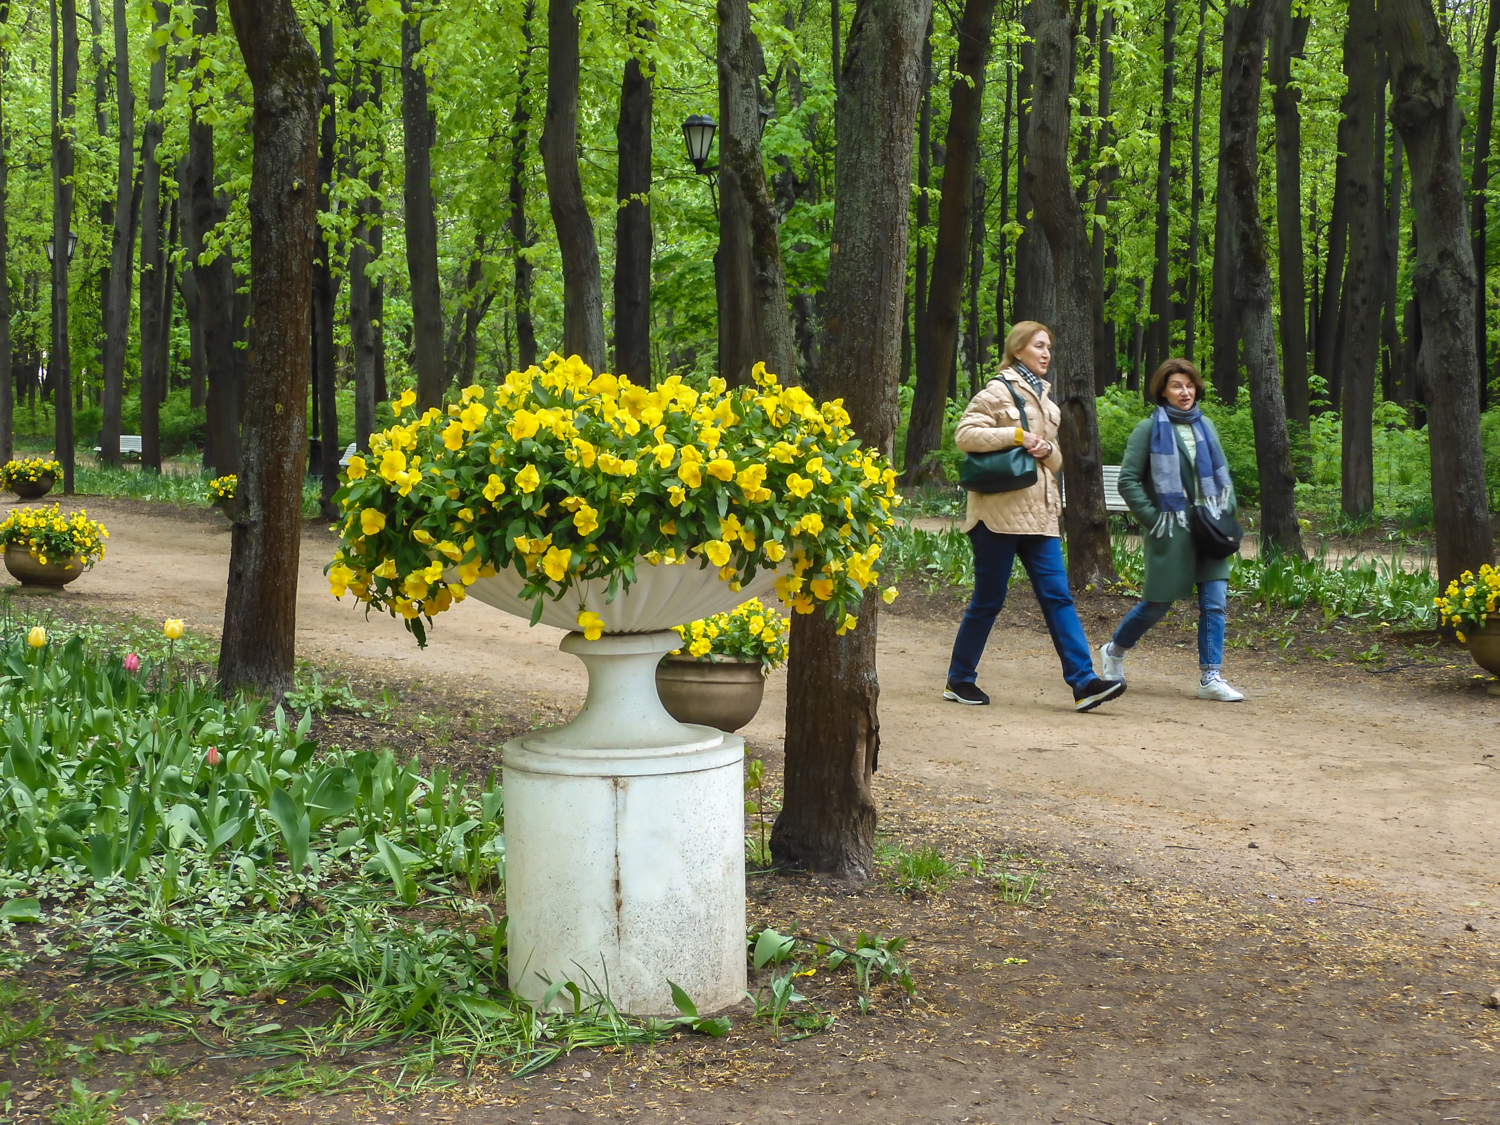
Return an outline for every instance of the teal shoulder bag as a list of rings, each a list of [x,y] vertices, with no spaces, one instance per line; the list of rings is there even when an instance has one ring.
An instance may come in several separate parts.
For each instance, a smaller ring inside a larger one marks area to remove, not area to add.
[[[1038,461],[1020,445],[1009,449],[977,453],[966,453],[960,467],[959,480],[960,486],[967,491],[986,494],[1023,490],[1036,484],[1038,479]],[[1024,403],[1012,384],[1006,382],[1020,414],[1021,429],[1029,429]]]

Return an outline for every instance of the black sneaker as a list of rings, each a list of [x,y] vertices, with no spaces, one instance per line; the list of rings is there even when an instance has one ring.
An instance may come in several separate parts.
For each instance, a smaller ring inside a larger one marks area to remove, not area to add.
[[[1122,695],[1126,689],[1125,681],[1093,678],[1086,685],[1074,688],[1075,708],[1076,712],[1084,712],[1094,709],[1103,703]]]
[[[967,705],[989,705],[990,697],[973,683],[956,683],[949,680],[943,694],[945,699]]]

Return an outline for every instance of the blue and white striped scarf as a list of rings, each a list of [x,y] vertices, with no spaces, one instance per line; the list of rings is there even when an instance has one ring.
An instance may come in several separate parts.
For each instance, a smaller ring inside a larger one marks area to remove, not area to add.
[[[1151,477],[1161,515],[1150,533],[1158,537],[1171,537],[1173,525],[1187,529],[1188,500],[1181,475],[1179,449],[1173,427],[1174,423],[1190,425],[1196,441],[1195,472],[1198,478],[1198,501],[1216,517],[1222,514],[1232,499],[1232,484],[1223,451],[1204,422],[1200,409],[1196,405],[1186,412],[1162,404],[1154,411],[1149,449]]]

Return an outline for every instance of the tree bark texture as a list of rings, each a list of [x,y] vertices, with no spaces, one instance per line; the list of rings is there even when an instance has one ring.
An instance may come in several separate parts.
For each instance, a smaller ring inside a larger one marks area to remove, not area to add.
[[[335,321],[338,287],[332,260],[334,248],[320,226],[313,276],[312,297],[313,384],[318,398],[319,444],[321,464],[321,516],[330,521],[338,519],[339,511],[332,498],[340,486],[339,476],[342,447],[338,426],[335,350]],[[332,88],[336,76],[333,26],[330,18],[319,27],[319,49],[322,78],[322,102],[317,187],[318,210],[324,214],[331,212],[337,141],[336,102]]]
[[[651,385],[651,266],[653,242],[650,203],[652,150],[653,68],[643,69],[640,60],[632,55],[625,63],[616,133],[618,157],[615,271],[614,276],[614,321],[615,373],[627,375],[640,386]],[[655,31],[650,21],[641,21],[637,35],[644,41]]]
[[[1385,237],[1382,339],[1389,367],[1387,398],[1395,402],[1405,402],[1404,347],[1397,329],[1398,321],[1402,314],[1398,305],[1399,257],[1400,251],[1403,149],[1399,131],[1392,129],[1390,142],[1385,201]]]
[[[1190,131],[1190,212],[1187,261],[1188,267],[1187,294],[1185,303],[1184,356],[1192,361],[1196,358],[1199,318],[1198,306],[1201,289],[1199,257],[1201,242],[1201,213],[1204,196],[1202,182],[1201,136],[1206,35],[1207,0],[1199,0],[1198,33],[1195,54],[1194,84]]]
[[[1374,506],[1372,427],[1376,365],[1378,361],[1380,311],[1384,287],[1382,189],[1383,155],[1376,151],[1377,37],[1374,0],[1349,0],[1349,33],[1345,39],[1345,69],[1351,82],[1344,105],[1350,125],[1350,147],[1346,153],[1349,256],[1343,303],[1345,341],[1339,356],[1342,428],[1342,508],[1352,518],[1369,514]]]
[[[512,294],[519,368],[523,370],[536,363],[537,347],[531,312],[531,279],[534,267],[525,253],[533,242],[526,214],[526,155],[531,114],[527,104],[533,51],[537,49],[531,32],[535,12],[535,0],[527,0],[523,10],[521,28],[526,48],[522,63],[512,118],[512,150],[508,196],[509,208],[508,223],[513,261],[513,281]]]
[[[16,380],[13,369],[13,351],[10,320],[12,313],[12,300],[9,277],[8,198],[9,134],[3,109],[4,78],[7,72],[8,58],[0,41],[0,464],[7,463],[13,456],[13,430]],[[9,3],[0,3],[0,29],[8,22]]]
[[[414,0],[403,0],[402,47],[402,119],[404,143],[404,214],[407,262],[411,295],[413,360],[417,376],[417,409],[421,411],[440,405],[445,387],[442,310],[439,271],[435,203],[432,190],[431,150],[435,140],[435,115],[429,107],[425,60],[418,57],[422,50],[422,16],[415,11]]]
[[[1116,582],[1105,500],[1095,398],[1092,339],[1090,250],[1085,215],[1071,187],[1069,159],[1071,59],[1075,31],[1067,0],[1033,0],[1035,51],[1031,139],[1032,157],[1026,173],[1039,222],[1047,238],[1054,266],[1056,305],[1053,364],[1049,371],[1054,396],[1062,410],[1061,443],[1069,499],[1064,511],[1070,584],[1076,589]]]
[[[1231,188],[1227,152],[1229,140],[1229,100],[1223,96],[1221,87],[1218,158],[1217,162],[1212,301],[1213,341],[1211,375],[1214,392],[1221,402],[1232,406],[1237,402],[1240,375],[1241,343],[1235,308],[1233,280],[1236,274],[1234,195]],[[1232,45],[1245,18],[1244,7],[1229,6],[1223,14],[1221,75],[1227,72],[1231,63]]]
[[[849,35],[836,116],[838,166],[828,288],[827,344],[821,389],[828,398],[843,398],[857,436],[868,446],[889,453],[897,418],[897,382],[908,241],[908,214],[914,121],[921,94],[921,47],[931,8],[930,0],[859,0]],[[837,637],[837,623],[818,613],[794,617],[788,698],[784,804],[773,829],[771,847],[776,862],[859,882],[870,877],[876,813],[871,784],[879,749],[876,660],[878,599],[867,597],[857,629]]]
[[[1107,221],[1110,186],[1118,174],[1118,166],[1113,162],[1100,169],[1092,206],[1090,263],[1092,276],[1091,309],[1096,393],[1103,394],[1107,386],[1117,381],[1118,361],[1116,353],[1113,321],[1106,321],[1104,313],[1108,281],[1106,266]],[[1113,146],[1113,130],[1109,123],[1113,86],[1114,55],[1112,43],[1114,35],[1114,13],[1106,8],[1100,21],[1099,38],[1099,115],[1101,119],[1097,145],[1101,160],[1106,149]]]
[[[577,156],[579,61],[579,21],[576,0],[556,0],[548,5],[548,76],[546,110],[541,146],[550,209],[555,227],[562,264],[564,298],[563,350],[567,356],[578,355],[595,371],[603,370],[605,359],[602,286],[594,226],[586,205]]]
[[[1311,16],[1293,14],[1293,0],[1280,0],[1272,35],[1269,67],[1275,125],[1276,171],[1276,203],[1282,360],[1288,420],[1304,431],[1310,419],[1310,405],[1304,313],[1306,293],[1302,231],[1301,170],[1300,88],[1292,85],[1292,59],[1303,57]]]
[[[134,125],[135,99],[130,77],[129,58],[130,45],[125,0],[113,0],[113,11],[118,130],[116,183],[107,295],[102,308],[104,339],[102,353],[103,381],[102,420],[99,438],[101,463],[114,466],[121,464],[119,446],[125,363],[130,323],[130,286],[134,254],[137,211],[134,165],[135,146]]]
[[[141,462],[143,469],[161,472],[160,407],[165,391],[166,374],[159,345],[165,317],[171,315],[167,292],[165,250],[163,240],[166,207],[161,190],[162,170],[158,152],[163,133],[161,114],[165,102],[166,54],[163,49],[151,62],[148,91],[148,111],[142,135],[142,212],[139,286],[141,443]],[[159,30],[170,17],[170,5],[159,0],[153,5]]]
[[[291,687],[294,669],[297,574],[301,533],[301,494],[306,455],[305,412],[310,370],[310,293],[318,237],[316,184],[322,87],[318,57],[306,39],[291,0],[230,0],[229,10],[254,93],[252,176],[248,202],[251,232],[251,304],[245,414],[244,466],[239,487],[247,512],[234,524],[219,668],[220,687],[226,694],[245,687],[277,698]]]
[[[1023,320],[1034,320],[1049,325],[1056,311],[1050,248],[1035,219],[1026,170],[1030,157],[1030,122],[1035,63],[1033,43],[1036,17],[1033,5],[1028,3],[1021,12],[1028,39],[1020,46],[1021,68],[1018,83],[1017,158],[1017,204],[1016,219],[1023,229],[1016,243],[1014,292],[1012,302],[1012,323]]]
[[[355,439],[363,452],[370,452],[370,435],[376,430],[376,409],[378,402],[375,374],[378,343],[375,330],[374,283],[369,273],[376,259],[371,249],[374,231],[379,221],[380,165],[375,152],[356,152],[353,159],[355,173],[368,182],[369,192],[356,203],[357,219],[351,237],[348,260],[350,337],[355,396]],[[348,111],[351,119],[358,121],[369,106],[377,116],[381,111],[381,72],[379,66],[365,67],[357,63],[352,77]]]
[[[931,194],[932,148],[931,144],[932,62],[932,28],[930,24],[924,35],[922,66],[922,96],[918,112],[917,135],[917,173],[916,232],[917,240],[913,294],[914,313],[913,318],[914,387],[920,387],[933,380],[927,304],[930,279],[930,260],[927,233],[931,220],[930,198]],[[909,423],[904,465],[907,481],[918,466],[913,457],[911,433],[914,427]]]
[[[1438,23],[1429,0],[1382,0],[1379,10],[1380,29],[1392,72],[1391,119],[1400,133],[1408,157],[1416,250],[1412,276],[1421,328],[1418,375],[1425,388],[1432,463],[1432,490],[1439,583],[1445,585],[1461,572],[1494,561],[1479,425],[1475,315],[1477,279],[1468,230],[1468,206],[1462,177],[1461,110],[1456,93],[1459,64]]]
[[[218,475],[240,472],[240,420],[242,389],[238,375],[239,363],[235,346],[243,325],[235,316],[236,281],[228,251],[218,251],[207,261],[207,238],[215,226],[229,215],[229,199],[216,187],[213,125],[203,120],[195,106],[189,123],[187,157],[180,167],[179,194],[182,204],[182,232],[196,289],[206,382],[205,465]],[[218,11],[214,0],[198,0],[194,5],[194,37],[199,40],[218,33]]]
[[[718,192],[720,211],[718,322],[720,375],[733,386],[748,382],[754,364],[764,361],[768,370],[795,382],[795,355],[779,241],[779,224],[764,175],[760,142],[760,74],[764,69],[762,50],[753,32],[748,0],[718,0],[719,151]]]
[[[1234,213],[1234,246],[1233,293],[1239,331],[1245,347],[1261,496],[1261,543],[1300,557],[1302,549],[1295,505],[1293,472],[1272,315],[1269,249],[1260,217],[1258,141],[1259,103],[1266,44],[1278,0],[1249,0],[1232,40],[1225,42],[1229,60],[1222,79],[1227,131],[1223,146]]]
[[[932,457],[941,444],[946,398],[952,381],[966,261],[970,254],[970,227],[974,220],[975,173],[979,152],[979,131],[987,65],[997,0],[966,0],[954,33],[958,43],[954,81],[950,90],[950,107],[930,287],[925,303],[927,363],[918,365],[905,452],[904,481],[914,484],[931,479],[941,470]]]
[[[1335,161],[1335,185],[1327,234],[1328,256],[1326,262],[1314,355],[1314,371],[1324,379],[1329,402],[1336,409],[1340,403],[1338,393],[1341,309],[1343,298],[1349,233],[1347,152],[1353,142],[1349,100],[1350,95],[1346,92],[1338,128],[1338,154]],[[1344,70],[1348,81],[1348,64],[1358,50],[1351,47],[1350,37],[1358,32],[1346,27],[1344,46]]]
[[[1480,88],[1472,167],[1472,250],[1479,281],[1476,290],[1476,350],[1478,365],[1479,408],[1483,413],[1489,406],[1488,336],[1487,327],[1487,200],[1484,193],[1487,189],[1492,132],[1497,54],[1496,38],[1500,33],[1500,0],[1489,0],[1481,59]]]
[[[55,455],[62,465],[64,494],[74,493],[75,455],[73,425],[73,399],[69,331],[69,239],[73,207],[74,148],[71,139],[75,114],[78,65],[77,17],[75,0],[52,0],[53,73],[52,78],[52,238],[55,251],[51,269],[52,341],[47,365],[54,405]]]
[[[1158,125],[1159,146],[1156,182],[1155,260],[1152,277],[1150,310],[1152,321],[1146,337],[1146,370],[1149,375],[1167,358],[1171,347],[1172,304],[1170,290],[1172,145],[1174,128],[1176,0],[1165,0],[1162,36],[1163,63],[1162,78],[1162,95]]]

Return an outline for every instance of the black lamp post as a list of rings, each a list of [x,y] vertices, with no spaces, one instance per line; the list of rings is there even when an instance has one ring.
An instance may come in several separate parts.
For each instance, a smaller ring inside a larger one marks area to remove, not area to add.
[[[711,117],[701,114],[692,114],[683,121],[682,127],[688,158],[698,174],[712,175],[715,169],[706,167],[717,125]]]
[[[69,230],[66,250],[68,262],[73,259],[78,239],[78,235],[75,231]],[[45,246],[46,255],[49,262],[55,261],[56,250],[55,245],[55,238],[49,238]]]

